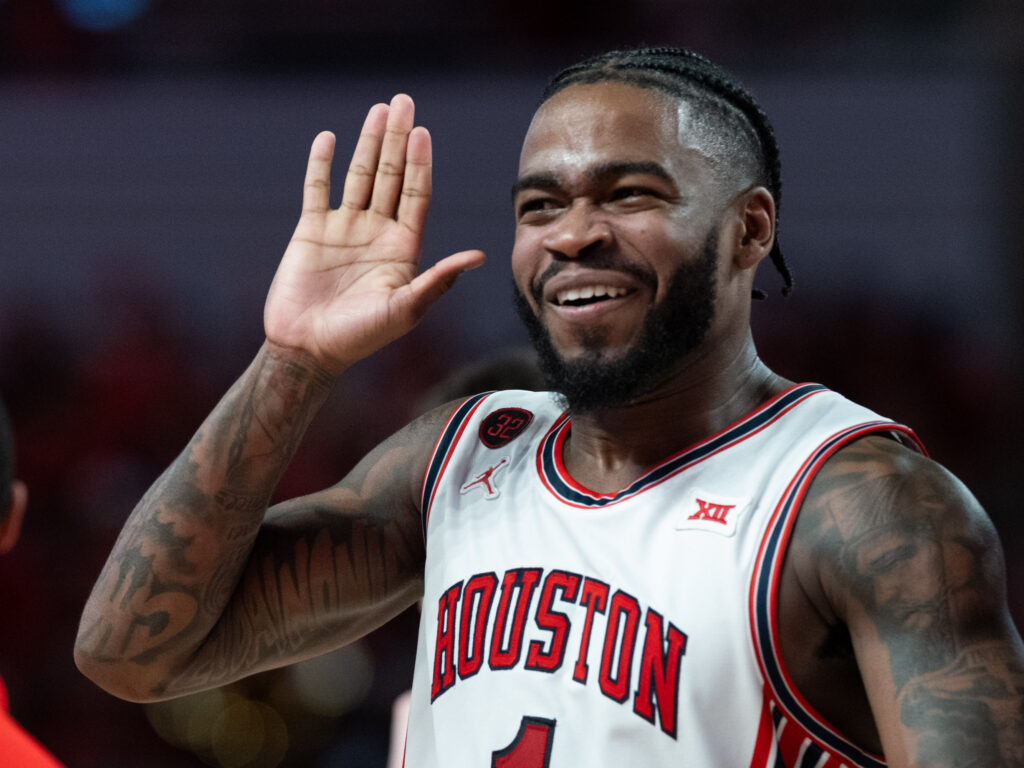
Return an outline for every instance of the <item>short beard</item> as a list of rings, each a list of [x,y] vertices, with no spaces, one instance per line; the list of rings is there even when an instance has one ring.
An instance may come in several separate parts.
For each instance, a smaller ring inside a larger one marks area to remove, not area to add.
[[[586,334],[582,340],[587,351],[579,358],[569,361],[562,359],[552,344],[550,336],[518,287],[514,285],[514,305],[537,352],[539,365],[549,387],[560,395],[563,405],[576,415],[624,406],[651,392],[666,379],[681,360],[704,341],[713,318],[716,289],[717,233],[712,231],[704,243],[697,260],[681,264],[672,276],[664,299],[649,309],[638,341],[618,360],[606,360],[600,333]]]

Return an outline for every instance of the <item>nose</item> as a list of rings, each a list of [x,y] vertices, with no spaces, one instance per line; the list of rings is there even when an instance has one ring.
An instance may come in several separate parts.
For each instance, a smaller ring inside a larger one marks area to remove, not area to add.
[[[572,259],[584,257],[610,242],[612,235],[607,221],[593,205],[583,200],[576,200],[557,220],[552,223],[542,242],[544,247],[557,257]]]

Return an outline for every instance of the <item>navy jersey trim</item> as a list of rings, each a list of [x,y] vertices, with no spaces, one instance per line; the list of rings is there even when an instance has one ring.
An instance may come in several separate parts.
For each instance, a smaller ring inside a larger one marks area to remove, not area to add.
[[[772,698],[790,721],[800,727],[821,746],[833,752],[856,768],[886,768],[886,764],[849,742],[830,726],[805,703],[788,680],[778,652],[776,638],[776,585],[787,543],[801,503],[811,482],[826,460],[841,448],[859,437],[886,432],[905,435],[924,453],[924,449],[910,428],[888,421],[871,421],[844,429],[824,441],[808,458],[794,477],[779,504],[766,532],[761,552],[758,557],[751,589],[751,608],[755,646]]]
[[[591,491],[574,482],[564,468],[562,461],[562,449],[571,425],[568,414],[562,414],[542,440],[537,457],[538,471],[545,486],[557,497],[568,504],[580,507],[596,508],[618,503],[664,481],[670,477],[701,461],[762,430],[807,397],[829,390],[819,384],[802,384],[789,388],[755,410],[733,425],[658,464],[624,489],[614,494],[602,494]]]
[[[421,523],[424,540],[426,540],[430,508],[441,477],[448,463],[459,437],[464,430],[468,421],[479,405],[492,393],[486,392],[467,398],[452,414],[438,438],[425,474],[421,499]]]

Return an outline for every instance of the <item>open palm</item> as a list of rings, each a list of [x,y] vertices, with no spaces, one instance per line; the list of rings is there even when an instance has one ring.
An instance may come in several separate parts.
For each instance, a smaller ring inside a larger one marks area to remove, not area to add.
[[[417,276],[423,231],[431,194],[431,140],[426,128],[414,127],[414,106],[410,97],[400,94],[388,105],[376,104],[367,115],[346,176],[340,208],[330,209],[330,172],[336,139],[329,131],[319,134],[312,144],[304,186],[302,214],[269,291],[264,314],[266,336],[271,343],[311,354],[328,372],[336,373],[410,330],[430,305],[450,287],[461,272],[480,265],[484,257],[479,250],[453,254]]]

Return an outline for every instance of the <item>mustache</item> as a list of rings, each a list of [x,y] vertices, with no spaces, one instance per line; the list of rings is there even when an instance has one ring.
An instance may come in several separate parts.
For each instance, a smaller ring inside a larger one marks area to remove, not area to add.
[[[530,289],[531,296],[539,306],[542,300],[545,285],[549,280],[578,263],[590,269],[614,271],[631,275],[648,288],[655,289],[657,285],[657,278],[653,271],[633,262],[627,261],[612,253],[603,252],[591,255],[584,260],[578,259],[556,260],[531,284]]]

